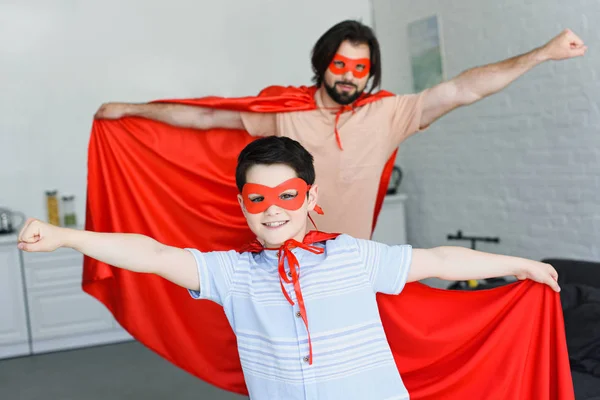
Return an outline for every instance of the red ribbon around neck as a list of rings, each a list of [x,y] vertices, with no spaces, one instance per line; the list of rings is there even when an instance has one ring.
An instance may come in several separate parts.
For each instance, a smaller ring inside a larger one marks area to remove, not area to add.
[[[264,250],[278,250],[278,269],[280,280],[280,285],[282,292],[291,306],[295,305],[284,286],[284,282],[288,284],[292,283],[299,307],[299,311],[306,328],[308,336],[309,352],[309,364],[312,365],[313,356],[312,351],[312,345],[309,328],[307,314],[299,280],[300,276],[300,266],[298,261],[292,250],[295,248],[300,248],[315,254],[323,254],[324,248],[312,245],[315,243],[322,242],[336,238],[340,234],[334,233],[326,233],[318,231],[310,231],[304,238],[302,243],[294,239],[290,239],[277,249],[272,249],[264,248],[262,244],[257,240],[247,245],[242,251],[247,252],[258,253]],[[285,265],[286,259],[290,271],[290,275],[286,274]]]

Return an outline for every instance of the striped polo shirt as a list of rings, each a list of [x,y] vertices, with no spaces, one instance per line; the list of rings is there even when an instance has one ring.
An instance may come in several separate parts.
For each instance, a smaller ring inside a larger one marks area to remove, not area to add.
[[[315,245],[324,248],[324,253],[317,254],[298,248],[292,250],[299,262],[299,280],[306,310],[313,350],[313,363],[309,363],[309,351],[307,330],[301,318],[293,285],[284,283],[284,288],[295,304],[291,305],[283,295],[279,277],[277,250],[267,250],[257,253],[229,251],[203,253],[189,248],[196,260],[200,282],[200,291],[189,291],[193,298],[211,300],[221,305],[237,338],[238,349],[245,380],[251,400],[337,399],[402,400],[410,398],[398,371],[383,329],[376,301],[376,293],[399,294],[404,287],[411,263],[412,247],[408,245],[390,246],[341,234],[336,239]]]

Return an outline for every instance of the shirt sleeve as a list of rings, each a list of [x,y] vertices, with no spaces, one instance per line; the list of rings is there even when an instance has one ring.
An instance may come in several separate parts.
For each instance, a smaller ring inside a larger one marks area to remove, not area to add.
[[[399,147],[400,143],[413,134],[421,130],[421,123],[423,108],[423,92],[418,94],[403,95],[399,95],[384,99],[382,100],[391,103],[387,106],[391,108],[390,132],[391,148]]]
[[[278,136],[277,114],[275,113],[242,112],[241,114],[242,122],[246,131],[252,136]]]
[[[374,291],[387,294],[399,294],[403,289],[408,277],[412,259],[412,246],[408,245],[388,245],[373,241],[361,239],[356,239],[361,260],[366,269],[369,281]]]
[[[241,255],[237,251],[201,252],[195,249],[185,249],[191,252],[194,257],[196,262],[200,286],[200,291],[188,290],[191,296],[195,299],[206,299],[222,305],[224,300],[229,294],[235,270]]]

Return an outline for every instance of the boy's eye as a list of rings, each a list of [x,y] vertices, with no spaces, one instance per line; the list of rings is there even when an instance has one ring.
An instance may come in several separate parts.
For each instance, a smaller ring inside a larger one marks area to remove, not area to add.
[[[356,70],[359,71],[359,72],[364,70],[365,69],[365,65],[361,64],[359,64],[356,66]]]
[[[262,196],[249,196],[250,201],[254,203],[262,202],[264,199],[264,197]]]
[[[343,68],[345,64],[344,62],[340,61],[334,61],[334,66],[338,68]]]
[[[296,197],[297,195],[297,193],[295,192],[293,193],[284,193],[280,195],[280,199],[285,200],[290,200]]]

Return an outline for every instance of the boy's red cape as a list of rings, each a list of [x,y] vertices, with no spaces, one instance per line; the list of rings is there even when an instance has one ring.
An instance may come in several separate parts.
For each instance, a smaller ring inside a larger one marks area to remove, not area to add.
[[[400,373],[413,399],[513,399],[574,399],[559,295],[543,285],[526,281],[487,291],[469,292],[437,290],[418,283],[409,283],[399,296],[377,295],[383,324]],[[253,239],[237,202],[234,175],[237,155],[253,138],[243,131],[215,129],[205,132],[179,128],[140,118],[127,118],[118,120],[96,120],[93,125],[89,148],[86,229],[101,232],[134,232],[148,235],[172,246],[197,248],[203,251],[237,249]],[[221,307],[209,301],[193,300],[185,290],[157,276],[129,272],[86,258],[83,276],[83,289],[103,303],[132,336],[171,362],[205,381],[232,392],[247,394],[236,346],[236,339]],[[221,109],[261,112],[289,112],[315,109],[314,88],[270,87],[255,97],[228,99],[214,97],[167,101]],[[383,172],[375,217],[381,206],[395,158],[395,153]],[[392,95],[384,91],[358,99],[357,106]]]

